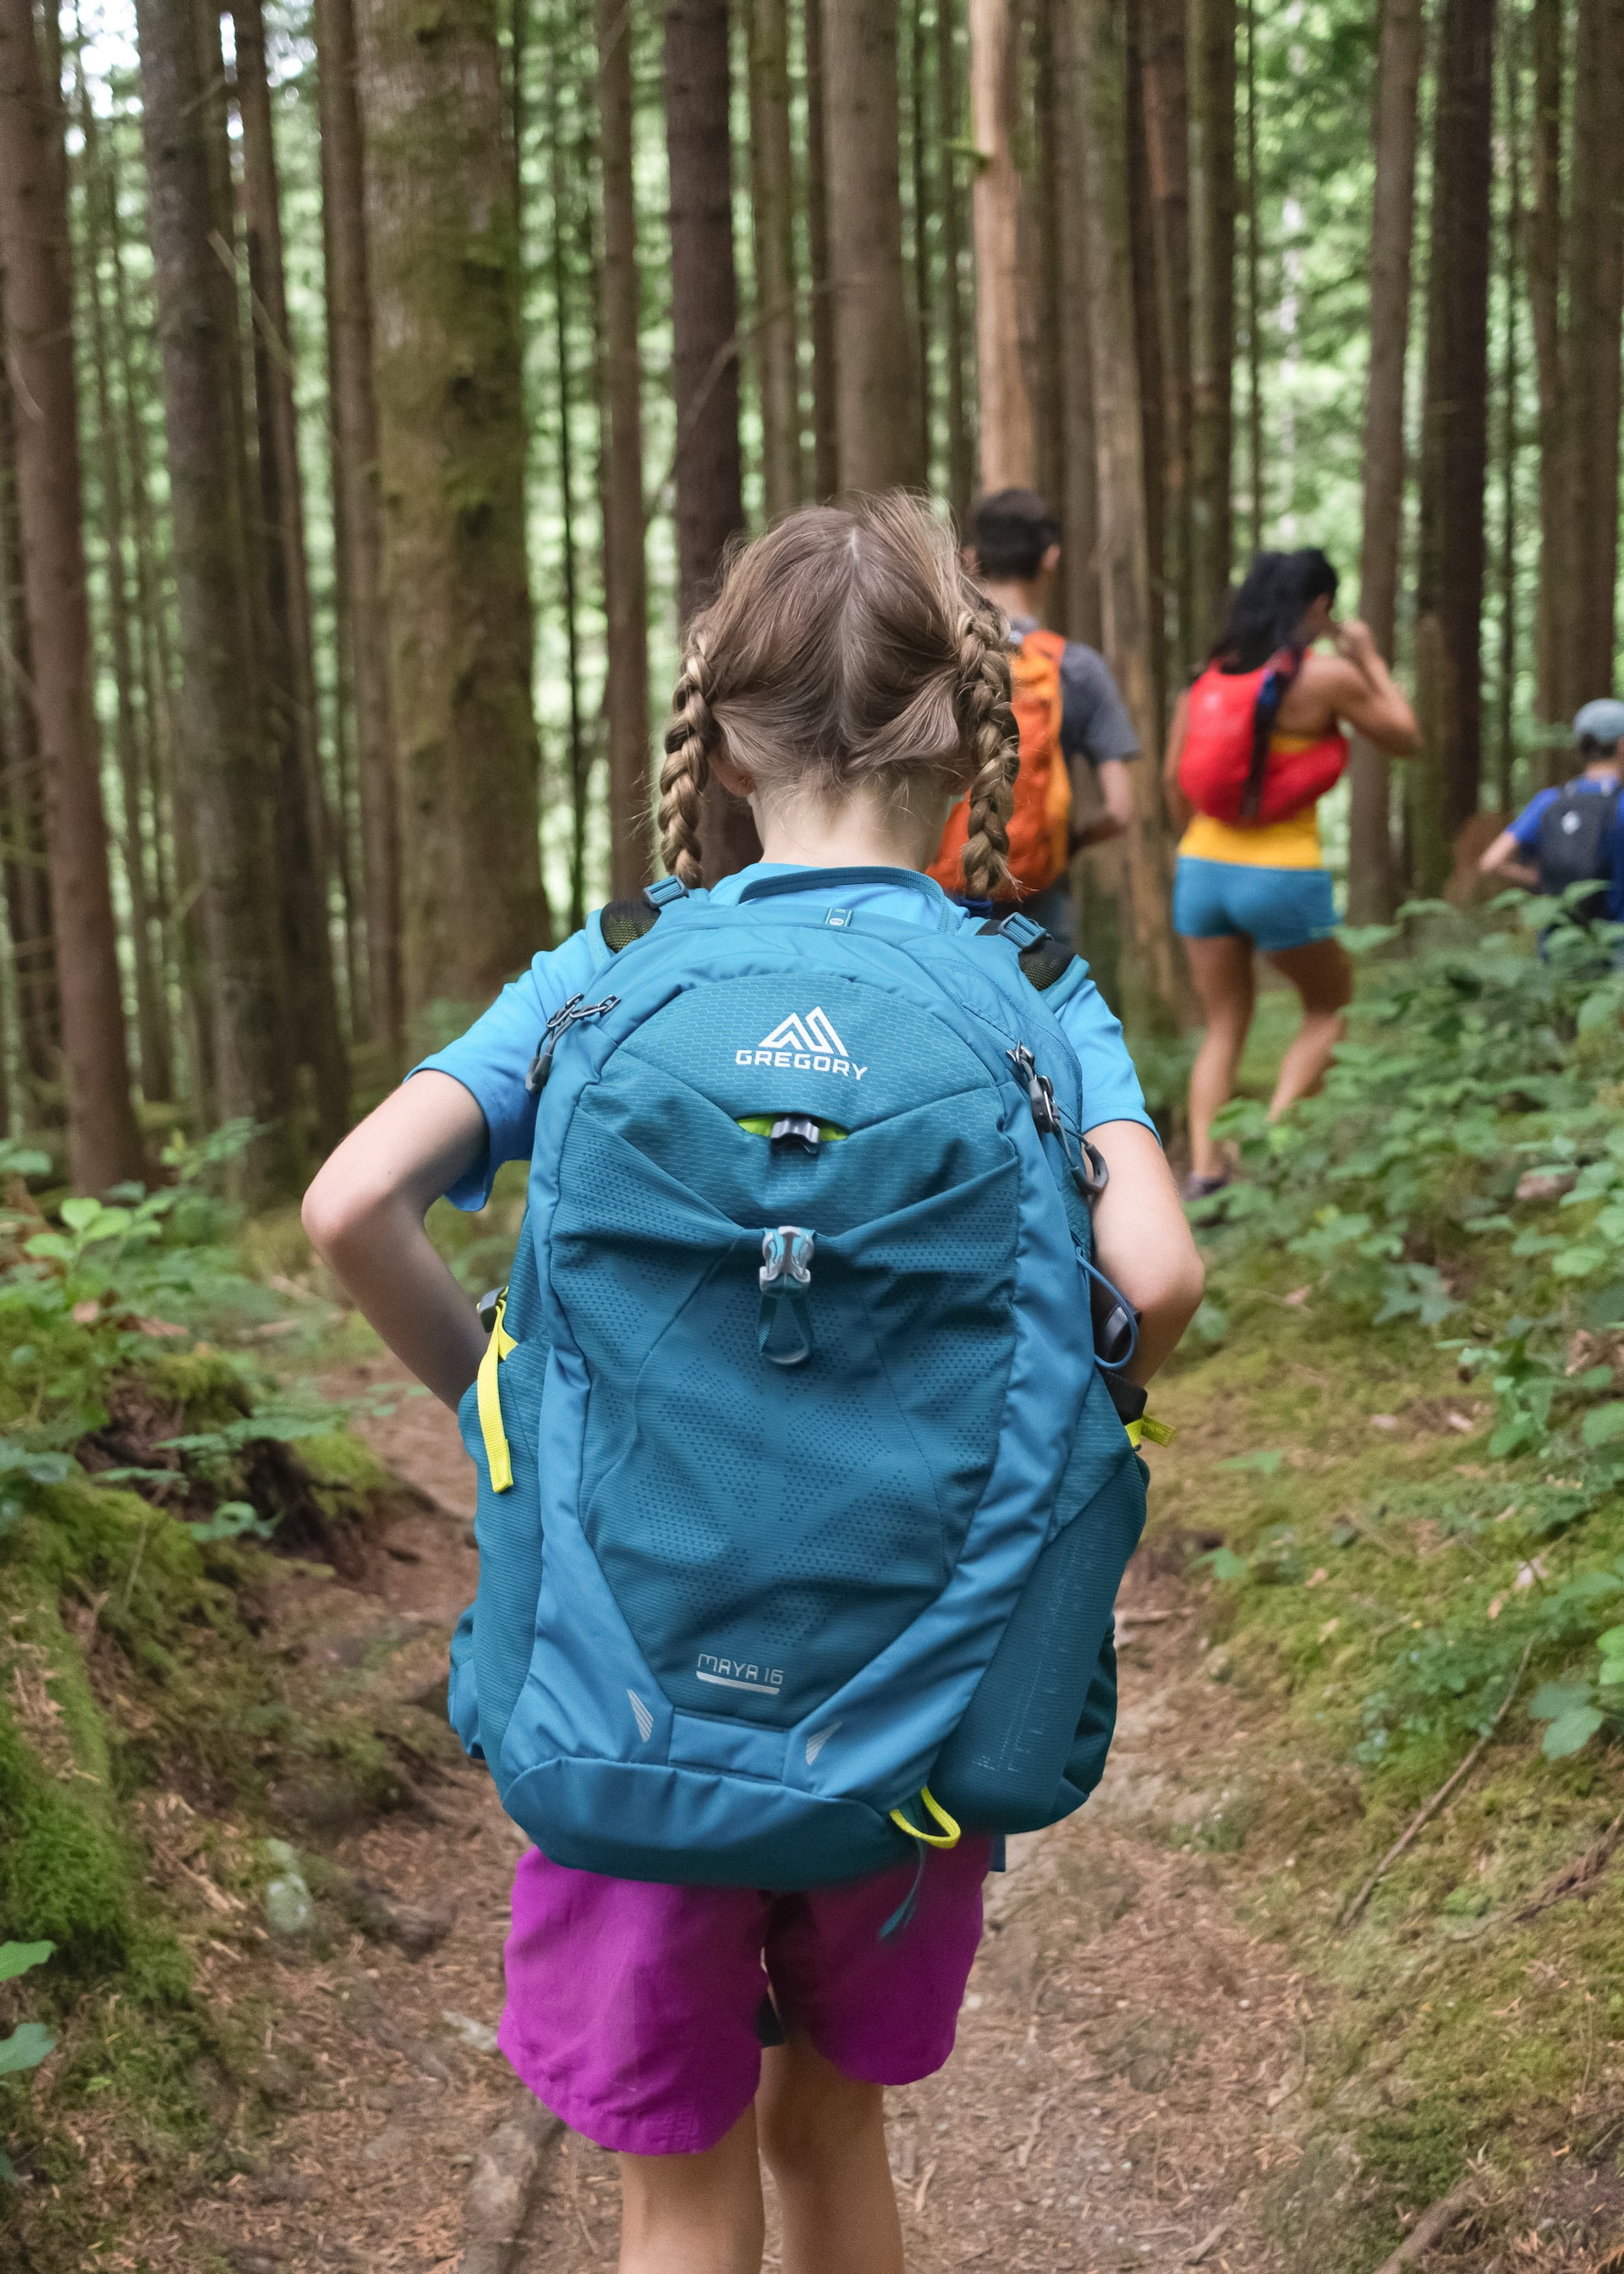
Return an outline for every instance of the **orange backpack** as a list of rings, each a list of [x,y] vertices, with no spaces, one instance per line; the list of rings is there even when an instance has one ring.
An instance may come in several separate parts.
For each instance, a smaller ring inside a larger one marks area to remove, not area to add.
[[[1064,873],[1068,861],[1071,784],[1060,742],[1063,694],[1060,666],[1066,642],[1059,633],[1034,628],[1011,654],[1011,701],[1019,736],[1019,766],[1008,830],[1010,869],[1020,897],[1042,890]],[[967,835],[968,801],[954,806],[929,873],[947,892],[962,894],[965,890],[961,856]]]

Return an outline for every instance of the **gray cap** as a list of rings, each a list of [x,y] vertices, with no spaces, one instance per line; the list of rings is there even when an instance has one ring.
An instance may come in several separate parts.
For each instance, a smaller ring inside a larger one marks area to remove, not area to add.
[[[1605,747],[1624,741],[1624,701],[1610,697],[1596,699],[1587,703],[1579,710],[1573,722],[1573,731],[1575,742],[1587,739]]]

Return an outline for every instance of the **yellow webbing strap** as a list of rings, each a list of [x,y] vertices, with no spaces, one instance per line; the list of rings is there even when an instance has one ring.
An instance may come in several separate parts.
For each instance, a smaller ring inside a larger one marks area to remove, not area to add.
[[[515,1339],[507,1333],[504,1324],[506,1293],[498,1299],[492,1333],[477,1374],[477,1409],[492,1490],[500,1493],[513,1488],[513,1478],[509,1449],[503,1423],[498,1380],[498,1365],[516,1345]]]
[[[1143,1439],[1160,1445],[1169,1443],[1177,1433],[1175,1427],[1147,1414],[1124,1425],[1130,1444],[1137,1450]]]
[[[935,1834],[921,1830],[910,1821],[898,1808],[890,1811],[891,1820],[910,1836],[929,1846],[940,1849],[950,1849],[956,1846],[961,1836],[961,1826],[940,1804],[926,1788],[921,1788],[921,1796],[931,1816],[943,1830]]]

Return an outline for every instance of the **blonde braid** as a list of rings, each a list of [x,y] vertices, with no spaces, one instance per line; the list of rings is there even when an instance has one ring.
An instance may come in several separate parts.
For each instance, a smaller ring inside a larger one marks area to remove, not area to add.
[[[703,885],[700,828],[703,794],[710,778],[710,754],[718,734],[708,698],[709,664],[702,639],[691,638],[673,699],[673,719],[665,737],[665,757],[661,768],[658,816],[661,857],[667,872],[692,890]]]
[[[1004,617],[990,606],[966,606],[958,628],[959,666],[954,702],[975,767],[969,791],[967,836],[961,857],[966,892],[974,898],[1000,897],[1014,889],[1007,862],[1007,825],[1019,760],[1018,731],[1011,705],[1011,675]]]

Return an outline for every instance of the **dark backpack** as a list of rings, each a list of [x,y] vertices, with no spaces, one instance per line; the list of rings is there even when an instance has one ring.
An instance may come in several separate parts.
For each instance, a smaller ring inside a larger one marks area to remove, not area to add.
[[[1575,783],[1559,790],[1541,819],[1535,849],[1541,893],[1558,898],[1572,885],[1587,883],[1601,885],[1612,879],[1620,793],[1585,789]]]

